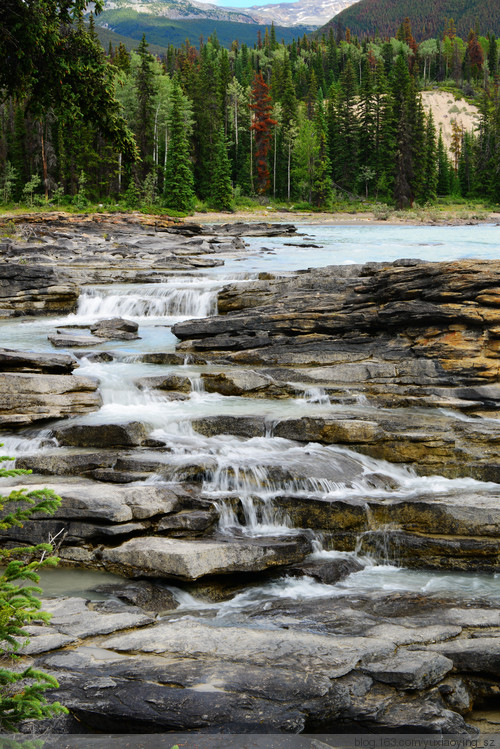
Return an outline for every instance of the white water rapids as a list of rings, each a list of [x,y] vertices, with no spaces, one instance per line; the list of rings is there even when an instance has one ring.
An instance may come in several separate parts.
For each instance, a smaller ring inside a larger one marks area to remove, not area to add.
[[[77,312],[64,318],[5,322],[2,326],[4,347],[52,350],[46,336],[63,326],[84,328],[99,319],[123,317],[139,322],[139,341],[103,342],[94,349],[113,352],[113,362],[99,362],[83,356],[78,374],[98,378],[104,405],[97,412],[73,421],[91,424],[140,421],[146,424],[152,437],[163,441],[169,450],[158,453],[141,452],[141,457],[162,462],[166,466],[147,481],[168,482],[194,468],[203,474],[202,495],[215,503],[219,513],[219,532],[226,535],[273,536],[297,533],[288,516],[274,501],[279,497],[347,499],[362,503],[371,497],[395,498],[479,490],[488,486],[472,479],[447,479],[440,476],[420,477],[406,467],[376,460],[339,447],[297,443],[273,436],[273,426],[282,419],[341,413],[345,407],[331,402],[322,388],[297,387],[297,398],[277,401],[223,396],[204,392],[201,371],[222,371],[222,366],[201,367],[188,364],[174,366],[145,363],[139,357],[145,352],[174,352],[176,340],[170,329],[176,321],[216,314],[217,291],[230,281],[245,282],[242,273],[245,269],[233,262],[232,272],[215,269],[211,276],[177,275],[163,283],[96,286],[83,292]],[[321,584],[309,578],[287,578],[254,588],[215,608],[221,618],[254,603],[258,596],[304,598],[368,590],[405,590],[432,591],[500,598],[496,575],[452,574],[404,570],[381,558],[360,556],[364,568],[335,586]],[[192,420],[222,414],[230,416],[265,416],[268,435],[245,439],[229,435],[206,437],[193,430]],[[60,451],[47,431],[32,430],[22,434],[0,436],[2,454],[17,456],[42,451]],[[162,374],[183,374],[191,380],[191,393],[183,400],[170,400],[167,394],[138,385],[140,378]],[[201,607],[186,593],[178,592],[182,611]],[[290,261],[287,265],[284,251],[278,258],[284,270],[293,267],[291,250],[286,249]],[[318,537],[315,556],[342,554],[323,550]],[[371,405],[358,403],[360,418],[366,418]],[[261,269],[268,270],[270,258],[261,252]],[[249,264],[253,271],[258,263],[254,254]],[[55,574],[71,576],[71,571],[59,570]],[[346,262],[335,255],[329,262]]]

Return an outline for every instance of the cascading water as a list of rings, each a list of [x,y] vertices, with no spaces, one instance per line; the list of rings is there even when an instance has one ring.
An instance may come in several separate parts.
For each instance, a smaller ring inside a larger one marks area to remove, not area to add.
[[[167,283],[159,284],[135,285],[131,287],[117,288],[96,287],[85,291],[80,298],[75,322],[111,317],[121,317],[137,320],[145,318],[201,318],[217,313],[217,291],[220,284],[207,280],[179,278],[174,278]]]
[[[333,404],[321,387],[297,389],[297,398],[284,401],[230,397],[205,392],[199,370],[186,359],[184,368],[144,364],[137,355],[145,350],[173,351],[176,342],[168,328],[177,320],[203,317],[216,313],[217,292],[225,283],[241,280],[237,275],[244,263],[234,260],[235,276],[226,279],[215,269],[212,277],[172,276],[166,283],[119,285],[89,288],[82,293],[77,313],[51,322],[55,325],[83,325],[107,317],[129,317],[139,322],[139,341],[100,344],[110,351],[125,354],[105,363],[82,359],[78,374],[99,378],[103,404],[101,410],[79,420],[88,423],[113,423],[138,420],[148,424],[151,437],[164,441],[166,449],[156,455],[174,476],[191,464],[203,477],[201,492],[205,498],[217,504],[220,533],[253,536],[291,534],[298,532],[277,501],[279,497],[354,500],[364,503],[371,498],[401,499],[421,494],[426,496],[476,490],[489,486],[469,479],[446,479],[440,476],[420,477],[410,470],[338,448],[314,444],[304,445],[273,437],[273,426],[283,418],[342,413],[342,406]],[[320,584],[308,578],[300,580],[288,578],[249,591],[218,607],[221,613],[251,605],[260,596],[301,598],[377,588],[422,590],[433,580],[437,590],[446,590],[446,583],[456,589],[467,586],[467,577],[411,572],[387,563],[383,548],[375,560],[364,554],[361,536],[357,556],[364,568],[336,586]],[[206,437],[193,430],[192,419],[220,415],[266,416],[266,436],[245,440],[229,435]],[[253,254],[248,263],[252,271],[281,270],[331,262],[331,251],[322,258],[288,248],[280,255]],[[38,341],[46,342],[48,322],[35,320],[23,325],[9,320],[4,327],[6,344],[39,349]],[[141,378],[174,372],[190,378],[191,390],[184,400],[174,399],[160,390],[137,385]],[[35,436],[5,437],[0,451],[7,455],[19,455],[54,449],[44,433]],[[318,536],[313,557],[333,558],[345,552],[325,551]],[[362,412],[371,407],[364,396],[357,397]],[[479,583],[491,595],[490,583],[485,576]],[[147,479],[164,483],[167,472]],[[189,608],[189,596],[185,593],[183,606]],[[357,250],[365,252],[365,237]],[[400,252],[399,236],[393,252]],[[375,527],[366,533],[381,531]]]

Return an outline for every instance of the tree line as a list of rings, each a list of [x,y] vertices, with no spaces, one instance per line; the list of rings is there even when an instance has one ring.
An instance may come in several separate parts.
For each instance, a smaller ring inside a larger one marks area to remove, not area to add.
[[[360,197],[404,207],[431,202],[438,196],[452,194],[500,201],[500,107],[498,91],[499,51],[495,36],[482,37],[472,30],[466,41],[457,36],[452,19],[448,20],[443,38],[416,43],[407,18],[394,38],[356,40],[347,31],[343,39],[331,28],[323,38],[303,37],[287,45],[278,42],[273,26],[250,47],[234,42],[229,50],[220,45],[215,34],[195,48],[188,43],[179,48],[170,47],[162,59],[151,55],[145,37],[131,54],[121,45],[104,52],[98,43],[92,17],[86,30],[80,13],[74,32],[84,50],[82,85],[86,87],[84,104],[77,107],[43,100],[36,108],[21,90],[5,90],[0,110],[0,199],[4,204],[19,200],[30,203],[70,201],[84,209],[89,199],[106,203],[121,201],[130,208],[145,204],[188,213],[198,199],[213,209],[229,209],[235,197],[260,195],[327,208],[339,197]],[[451,152],[422,103],[421,88],[438,81],[461,88],[479,104],[480,120],[475,133],[463,132],[455,125]],[[92,99],[93,81],[105,80],[108,100],[102,100],[99,116],[88,116],[87,102]]]

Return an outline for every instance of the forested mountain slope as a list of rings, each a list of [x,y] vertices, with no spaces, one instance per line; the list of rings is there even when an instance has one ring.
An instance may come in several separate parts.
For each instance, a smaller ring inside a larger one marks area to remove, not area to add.
[[[334,17],[322,30],[327,30],[331,26],[343,29],[349,28],[352,35],[363,37],[378,33],[383,37],[393,36],[406,16],[410,19],[414,37],[418,41],[431,37],[442,37],[447,20],[453,17],[458,35],[467,38],[470,29],[479,27],[483,34],[490,32],[500,35],[500,0],[360,0]]]
[[[158,17],[151,14],[141,13],[129,8],[105,11],[96,18],[96,24],[123,36],[139,41],[144,33],[150,45],[166,47],[170,44],[180,46],[188,39],[192,45],[198,45],[201,37],[206,39],[215,32],[221,45],[228,48],[235,39],[250,46],[255,43],[259,30],[263,38],[270,24],[244,23],[203,17],[182,19],[178,18]],[[275,26],[276,38],[287,43],[311,30],[311,26],[299,26],[287,27]]]

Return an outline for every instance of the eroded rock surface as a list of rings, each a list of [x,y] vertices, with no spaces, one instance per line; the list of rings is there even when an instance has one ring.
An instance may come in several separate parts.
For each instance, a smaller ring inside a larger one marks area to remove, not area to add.
[[[84,617],[85,604],[79,599],[61,599],[48,604],[55,614],[49,636],[37,645],[37,635],[32,640],[34,653],[46,652],[35,663],[57,676],[61,686],[52,695],[65,703],[80,722],[80,730],[122,732],[177,731],[243,732],[308,733],[313,726],[328,733],[343,730],[475,734],[466,721],[474,702],[481,701],[487,682],[493,686],[498,638],[492,638],[484,622],[484,611],[475,603],[461,604],[451,600],[407,594],[392,594],[295,601],[289,598],[261,603],[234,616],[230,627],[202,618],[186,620],[182,612],[172,612],[159,622],[139,618],[140,629],[123,631],[134,617],[140,617],[140,608],[98,605]],[[72,639],[53,653],[56,637]],[[451,624],[463,613],[464,625]],[[67,614],[75,609],[77,617],[70,621]],[[498,614],[498,609],[490,609],[490,618]]]

